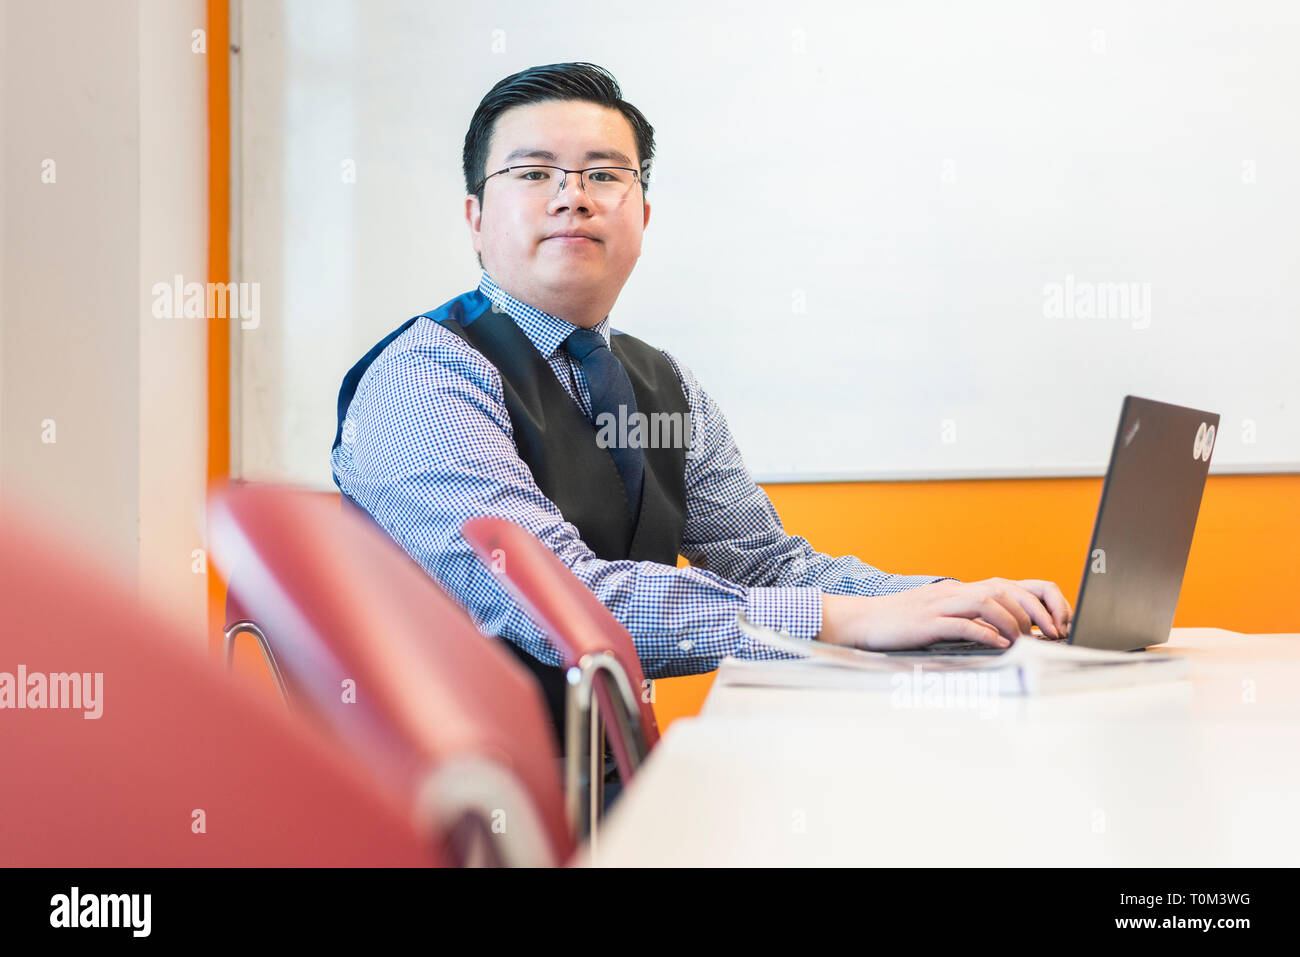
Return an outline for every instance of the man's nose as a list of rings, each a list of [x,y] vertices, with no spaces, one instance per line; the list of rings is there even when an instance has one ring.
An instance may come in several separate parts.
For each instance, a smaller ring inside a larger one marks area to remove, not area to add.
[[[552,205],[561,204],[559,208],[564,208],[571,202],[576,203],[579,208],[590,208],[590,199],[584,188],[582,173],[577,172],[565,172],[560,187],[552,201]]]

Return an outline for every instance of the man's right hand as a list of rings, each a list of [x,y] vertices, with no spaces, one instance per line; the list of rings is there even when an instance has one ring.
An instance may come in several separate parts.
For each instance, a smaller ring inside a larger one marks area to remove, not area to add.
[[[1055,584],[1036,580],[1021,582],[995,578],[977,582],[936,582],[896,594],[880,596],[823,595],[823,623],[817,639],[828,643],[880,651],[923,647],[937,641],[955,639],[973,640],[997,648],[1006,648],[1036,622],[1044,633],[1054,637],[1061,632],[1057,623],[1068,625],[1071,610]]]

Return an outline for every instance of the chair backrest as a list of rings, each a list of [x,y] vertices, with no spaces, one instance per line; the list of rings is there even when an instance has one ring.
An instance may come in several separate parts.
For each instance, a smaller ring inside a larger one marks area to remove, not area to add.
[[[505,826],[499,842],[506,862],[528,864],[561,863],[572,854],[573,840],[565,820],[558,759],[541,693],[534,680],[497,641],[480,633],[466,614],[411,557],[374,523],[340,506],[334,497],[283,486],[242,484],[218,487],[210,497],[211,551],[217,566],[240,583],[239,606],[265,631],[287,682],[300,699],[386,781],[450,829],[461,815],[477,812]],[[462,769],[454,780],[448,778],[447,767]]]
[[[441,862],[438,835],[417,827],[409,811],[316,730],[231,678],[206,656],[206,647],[161,613],[141,604],[134,581],[86,555],[87,545],[15,511],[0,517],[0,726],[0,765],[6,770],[0,790],[0,866],[14,867],[424,866]]]
[[[489,515],[467,521],[461,532],[487,567],[495,573],[504,586],[534,622],[555,643],[567,667],[576,666],[586,655],[610,654],[626,674],[635,700],[640,733],[647,751],[658,742],[659,732],[653,708],[643,692],[645,681],[635,645],[629,633],[613,615],[549,548],[519,524]],[[633,763],[622,735],[614,734],[610,739],[624,781],[633,777]],[[598,681],[596,687],[601,709],[608,715],[616,713],[608,682]]]

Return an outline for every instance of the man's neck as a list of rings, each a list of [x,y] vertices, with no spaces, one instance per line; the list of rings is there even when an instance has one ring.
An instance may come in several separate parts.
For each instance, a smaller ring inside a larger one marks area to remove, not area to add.
[[[538,309],[585,329],[589,329],[595,326],[609,314],[611,302],[583,300],[576,301],[568,298],[560,299],[541,297],[536,301],[521,299]]]
[[[549,296],[544,294],[530,295],[521,295],[489,273],[494,283],[503,291],[513,298],[543,312],[585,329],[593,328],[610,313],[613,302],[604,297]]]

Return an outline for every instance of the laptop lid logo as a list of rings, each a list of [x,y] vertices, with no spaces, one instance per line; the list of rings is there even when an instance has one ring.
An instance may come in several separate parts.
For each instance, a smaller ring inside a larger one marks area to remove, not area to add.
[[[1215,426],[1202,422],[1197,431],[1194,442],[1193,453],[1193,459],[1209,461],[1215,438]]]

